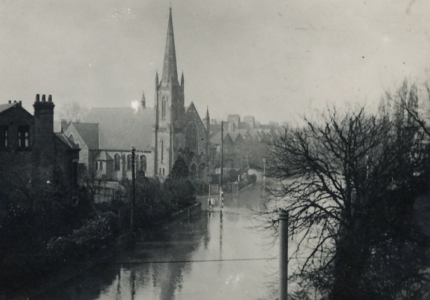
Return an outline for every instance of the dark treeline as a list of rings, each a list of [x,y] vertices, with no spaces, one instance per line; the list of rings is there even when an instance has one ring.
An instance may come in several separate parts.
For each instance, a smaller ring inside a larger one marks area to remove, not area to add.
[[[58,275],[64,274],[64,268],[73,273],[78,272],[91,262],[107,258],[113,254],[113,247],[117,242],[119,237],[129,235],[131,210],[131,181],[125,180],[121,183],[125,188],[125,195],[119,199],[98,203],[94,202],[95,190],[98,184],[97,179],[88,180],[78,190],[77,196],[71,197],[64,184],[59,173],[54,182],[39,182],[24,180],[22,175],[15,177],[10,174],[2,174],[0,179],[3,187],[0,191],[0,289],[21,291]],[[174,173],[163,183],[157,179],[145,177],[144,172],[136,172],[136,203],[134,214],[136,234],[143,234],[155,223],[164,220],[175,212],[195,203],[195,189],[188,175],[180,170]]]

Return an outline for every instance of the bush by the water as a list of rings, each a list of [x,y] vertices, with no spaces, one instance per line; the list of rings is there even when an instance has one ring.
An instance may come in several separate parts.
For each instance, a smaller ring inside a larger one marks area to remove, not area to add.
[[[104,246],[111,244],[118,235],[119,232],[117,215],[111,212],[107,212],[102,214],[91,220],[88,220],[81,228],[74,230],[72,234],[68,236],[53,237],[47,244],[46,250],[53,261],[73,261],[88,257]]]

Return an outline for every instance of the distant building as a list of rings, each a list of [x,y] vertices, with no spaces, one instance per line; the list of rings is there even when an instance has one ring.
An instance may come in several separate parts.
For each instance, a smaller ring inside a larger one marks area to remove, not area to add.
[[[228,131],[233,131],[240,128],[240,116],[236,114],[232,115],[228,115],[227,121],[228,125]]]
[[[42,96],[36,95],[36,100],[34,104],[34,116],[22,107],[21,101],[15,102],[9,101],[9,103],[0,105],[0,170],[4,180],[12,179],[16,176],[15,182],[21,181],[22,186],[26,180],[25,186],[30,186],[37,183],[48,184],[60,179],[62,184],[72,193],[77,186],[77,169],[79,158],[79,147],[71,141],[62,133],[54,133],[53,126],[54,104],[50,95],[47,100],[45,95]],[[13,178],[4,178],[9,176]]]
[[[243,122],[247,124],[249,127],[249,129],[254,129],[255,127],[255,120],[254,116],[246,116],[243,118]]]

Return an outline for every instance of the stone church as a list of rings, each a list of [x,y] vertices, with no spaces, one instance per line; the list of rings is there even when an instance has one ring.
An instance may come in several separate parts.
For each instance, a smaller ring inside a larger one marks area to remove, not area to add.
[[[193,103],[186,107],[184,93],[185,80],[183,73],[179,83],[173,28],[172,13],[170,9],[162,74],[160,80],[158,72],[155,76],[155,96],[154,107],[147,107],[144,95],[137,111],[131,107],[115,108],[92,108],[81,123],[73,123],[63,127],[65,134],[73,140],[81,149],[80,164],[85,166],[88,170],[95,172],[97,177],[110,181],[119,181],[125,178],[131,178],[131,146],[136,147],[136,169],[144,171],[147,177],[157,177],[163,180],[168,176],[177,158],[181,155],[187,164],[192,177],[206,180],[209,171],[208,156],[210,150],[209,141],[209,131],[210,118],[207,110],[205,120],[201,119]]]
[[[161,81],[156,73],[155,86],[155,106],[156,122],[154,135],[155,141],[155,166],[155,174],[163,176],[167,175],[171,169],[176,159],[179,155],[183,155],[189,166],[191,174],[196,177],[203,178],[207,172],[208,166],[207,157],[209,153],[209,135],[208,133],[210,120],[208,110],[204,122],[200,117],[192,101],[186,109],[184,102],[184,89],[185,83],[184,74],[181,75],[181,79],[179,84],[177,68],[173,26],[171,8],[170,10],[163,67]]]

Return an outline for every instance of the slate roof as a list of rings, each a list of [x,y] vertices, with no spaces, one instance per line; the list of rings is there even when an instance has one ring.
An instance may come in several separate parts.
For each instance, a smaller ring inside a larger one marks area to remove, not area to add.
[[[216,144],[220,145],[221,143],[221,132],[218,132],[210,138],[210,143],[212,144]],[[224,142],[228,139],[232,140],[232,139],[229,132],[224,132]]]
[[[0,104],[0,113],[2,113],[2,112],[7,110],[11,108],[15,105],[17,104],[15,103],[10,103],[5,104]]]
[[[99,124],[95,123],[72,123],[72,124],[78,132],[90,150],[91,149],[98,149],[99,147]]]
[[[102,151],[97,155],[96,160],[101,161],[111,161],[113,160],[111,156],[105,151]]]
[[[20,108],[27,114],[32,116],[27,110],[23,108],[21,103],[15,102],[17,103],[12,103],[0,104],[0,114],[14,107]]]
[[[74,149],[79,149],[79,147],[77,145],[67,138],[67,136],[63,133],[54,133],[57,138],[58,139],[64,144],[68,146],[69,148]]]
[[[257,140],[258,137],[261,137],[261,134],[259,129],[252,129],[248,131],[250,132],[248,133],[252,136],[251,137],[254,141]]]
[[[237,142],[235,141],[237,140],[240,135],[241,137],[241,133],[237,131],[232,131],[234,132],[229,132],[229,134],[233,142]]]
[[[154,142],[153,135],[153,127],[155,123],[155,113],[153,108],[147,108],[136,111],[131,108],[92,108],[83,121],[91,123],[98,123],[99,133],[99,149],[116,150],[125,150],[130,149],[133,144],[137,150],[151,150]]]

